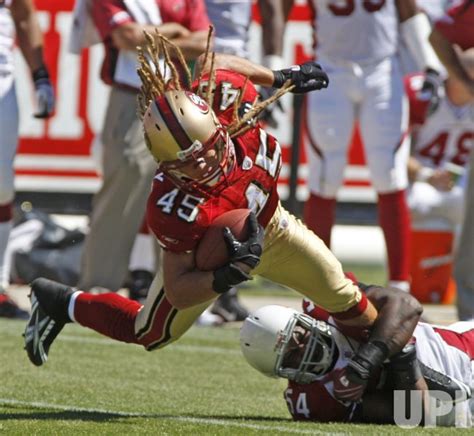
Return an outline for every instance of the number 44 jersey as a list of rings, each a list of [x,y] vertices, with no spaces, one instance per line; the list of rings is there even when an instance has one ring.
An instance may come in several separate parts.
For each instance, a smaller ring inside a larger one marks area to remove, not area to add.
[[[236,153],[236,163],[226,180],[207,196],[199,192],[183,192],[159,170],[154,179],[147,206],[147,223],[163,247],[174,252],[184,252],[193,250],[211,222],[216,218],[229,210],[247,208],[256,213],[259,223],[265,227],[273,215],[278,204],[277,181],[281,165],[281,149],[275,138],[268,134],[256,123],[250,130],[232,139]],[[213,109],[222,125],[227,126],[234,120],[234,101],[239,98],[239,92],[243,88],[243,95],[239,110],[240,116],[256,99],[258,94],[254,86],[241,75],[227,70],[217,70],[215,81],[215,96],[213,102]],[[194,88],[204,88],[208,86],[208,80],[205,76]]]

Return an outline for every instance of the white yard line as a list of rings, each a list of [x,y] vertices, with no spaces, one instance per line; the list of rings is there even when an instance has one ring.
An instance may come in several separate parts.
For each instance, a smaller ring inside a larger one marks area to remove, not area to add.
[[[130,417],[154,419],[160,419],[180,422],[231,427],[244,428],[259,430],[268,430],[274,432],[278,432],[300,434],[321,434],[333,436],[341,436],[347,433],[331,433],[315,430],[310,430],[293,428],[281,426],[273,426],[247,423],[215,418],[198,418],[187,416],[175,416],[134,412],[116,411],[103,409],[87,408],[72,406],[53,404],[42,402],[30,402],[11,399],[0,398],[0,406],[17,406],[28,407],[38,409],[48,409],[72,412],[80,412],[112,415],[125,418]]]
[[[232,349],[221,347],[216,347],[201,345],[186,345],[177,343],[179,344],[170,344],[165,349],[172,349],[176,351],[212,353],[217,354],[240,354],[239,350]],[[125,346],[129,348],[130,344],[125,343],[108,339],[94,338],[89,338],[71,335],[62,335],[56,340],[63,341],[92,344],[96,345],[115,346]]]

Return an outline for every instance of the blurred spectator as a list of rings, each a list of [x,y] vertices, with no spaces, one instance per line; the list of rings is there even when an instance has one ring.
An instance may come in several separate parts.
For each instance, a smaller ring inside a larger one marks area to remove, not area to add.
[[[461,224],[464,210],[463,193],[465,178],[465,170],[468,165],[469,155],[474,137],[474,95],[466,93],[462,82],[456,77],[449,76],[444,83],[444,91],[437,102],[427,102],[422,95],[423,76],[420,74],[407,77],[406,86],[410,104],[410,123],[414,128],[412,136],[412,155],[409,160],[408,173],[410,183],[409,202],[413,222],[425,219],[434,215],[450,222],[453,227]],[[474,49],[461,54],[463,64],[474,78]]]
[[[423,302],[442,301],[448,290],[451,273],[450,257],[452,253],[449,246],[453,239],[453,233],[460,230],[464,214],[464,197],[466,177],[465,167],[469,165],[469,155],[474,139],[474,95],[465,92],[464,84],[456,77],[448,77],[444,84],[444,93],[440,93],[440,100],[428,102],[423,97],[422,89],[424,78],[419,74],[407,77],[406,86],[410,104],[410,118],[413,128],[412,141],[412,155],[409,160],[408,171],[410,186],[408,192],[408,203],[410,208],[413,228],[412,251],[412,293]],[[460,55],[464,67],[474,76],[474,49]],[[430,258],[446,259],[438,265],[427,266],[426,261]]]
[[[203,0],[184,0],[179,2],[128,0],[105,0],[101,1],[77,0],[71,45],[77,49],[97,42],[96,31],[105,47],[105,56],[101,73],[102,80],[112,87],[101,137],[103,148],[103,185],[94,198],[89,230],[84,249],[79,286],[86,291],[96,287],[116,291],[122,286],[128,271],[130,252],[144,216],[145,207],[156,165],[146,146],[137,113],[136,102],[140,81],[136,71],[137,60],[136,47],[145,43],[144,30],[154,35],[156,29],[180,48],[187,60],[192,60],[205,50],[209,23]]]
[[[379,222],[385,237],[388,255],[389,285],[409,291],[409,251],[410,229],[409,213],[405,198],[407,183],[406,167],[409,151],[409,142],[407,138],[407,109],[404,99],[403,81],[397,54],[399,36],[403,38],[412,54],[422,69],[429,69],[429,77],[435,79],[440,64],[427,39],[431,30],[427,16],[417,10],[414,0],[384,0],[369,2],[332,2],[316,0],[312,3],[314,7],[314,22],[317,59],[330,76],[330,85],[326,93],[308,96],[307,124],[310,140],[308,151],[310,196],[305,205],[304,216],[306,224],[330,246],[332,228],[335,218],[336,194],[343,181],[348,149],[352,139],[354,123],[358,122],[365,149],[365,154],[373,185],[378,195]],[[281,19],[286,15],[292,0],[286,0],[281,13],[267,16],[263,14],[263,20]],[[436,81],[426,83],[426,90],[436,94]]]
[[[36,107],[31,110],[36,118],[45,118],[51,115],[54,109],[54,92],[43,57],[43,39],[32,0],[1,0],[0,5],[0,317],[27,318],[29,314],[19,308],[6,294],[6,290],[9,284],[9,270],[6,260],[6,249],[12,225],[12,206],[14,195],[14,158],[18,143],[19,114],[15,88],[14,73],[13,51],[15,43],[15,36],[22,54],[31,72],[35,90],[36,102]]]
[[[430,37],[431,42],[440,58],[446,67],[450,75],[458,78],[465,85],[465,91],[474,96],[474,82],[460,61],[456,46],[463,50],[474,48],[474,0],[457,1],[447,14],[435,23],[435,27]],[[471,170],[466,193],[464,222],[456,255],[454,273],[457,290],[457,307],[460,320],[466,320],[474,318],[474,270],[473,266],[474,252],[474,177]],[[470,162],[470,168],[474,166],[474,153],[471,153]]]

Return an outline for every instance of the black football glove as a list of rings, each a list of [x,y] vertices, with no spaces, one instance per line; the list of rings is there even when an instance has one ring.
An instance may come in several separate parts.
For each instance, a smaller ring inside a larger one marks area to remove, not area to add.
[[[241,242],[237,240],[228,227],[224,228],[223,232],[229,255],[229,262],[223,266],[214,271],[213,290],[218,293],[225,293],[236,285],[244,281],[251,279],[251,276],[241,269],[235,262],[241,262],[253,269],[259,264],[261,255],[263,250],[263,243],[264,231],[263,227],[259,225],[255,214],[253,212],[249,214],[248,221],[249,236],[246,241]]]
[[[55,103],[54,91],[47,68],[43,66],[34,71],[32,74],[35,89],[36,99],[36,111],[34,114],[34,118],[47,118],[53,114]]]
[[[373,341],[361,345],[356,353],[348,363],[338,378],[334,382],[334,393],[336,398],[342,401],[359,402],[363,395],[369,380],[377,369],[383,364],[384,360],[388,357],[389,351],[387,347],[383,342],[377,341]]]
[[[295,87],[291,92],[296,93],[305,93],[316,90],[319,90],[323,88],[327,88],[330,80],[319,64],[314,61],[310,61],[300,65],[296,65],[286,69],[278,70],[274,70],[274,82],[272,86],[275,88],[281,88],[289,79]]]
[[[418,94],[419,99],[425,101],[429,101],[428,110],[428,115],[434,112],[438,108],[442,95],[442,81],[438,72],[430,67],[425,70],[425,78],[421,89]]]
[[[409,389],[422,375],[416,352],[416,347],[415,343],[409,342],[400,352],[391,357],[389,362],[386,367],[390,374],[388,378],[393,389]]]

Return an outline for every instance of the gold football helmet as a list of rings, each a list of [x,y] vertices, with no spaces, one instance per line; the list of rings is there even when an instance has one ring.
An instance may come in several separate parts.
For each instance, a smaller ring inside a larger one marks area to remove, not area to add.
[[[143,117],[145,139],[152,155],[159,164],[159,169],[179,187],[194,190],[202,187],[206,191],[221,181],[230,167],[234,159],[234,150],[233,145],[226,130],[222,127],[212,109],[204,99],[198,95],[184,90],[167,90],[150,104]],[[207,170],[199,179],[191,178],[181,169],[206,158],[206,155],[210,149],[215,149],[217,158],[213,160],[214,164],[209,165]]]

